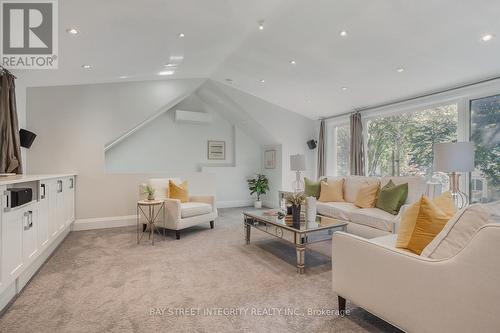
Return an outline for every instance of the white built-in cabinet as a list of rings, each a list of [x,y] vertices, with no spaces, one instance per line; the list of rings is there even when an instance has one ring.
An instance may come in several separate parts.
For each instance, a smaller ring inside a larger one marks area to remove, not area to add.
[[[52,178],[42,177],[38,180],[33,176],[27,178],[26,182],[16,182],[12,184],[0,181],[1,206],[0,217],[0,312],[14,291],[19,292],[25,284],[64,238],[75,218],[75,176],[65,176]],[[13,208],[7,207],[6,189],[10,187],[31,187],[33,194],[33,200],[29,203]]]

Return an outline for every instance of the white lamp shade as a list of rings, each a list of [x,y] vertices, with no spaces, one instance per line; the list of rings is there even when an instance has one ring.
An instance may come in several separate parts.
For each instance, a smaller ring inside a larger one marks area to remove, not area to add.
[[[306,156],[299,154],[295,155],[290,155],[290,169],[293,171],[302,171],[306,170],[306,166],[305,157]]]
[[[447,142],[447,143],[434,144],[434,171],[438,171],[450,173],[451,172],[470,172],[474,171],[474,144],[471,142]]]

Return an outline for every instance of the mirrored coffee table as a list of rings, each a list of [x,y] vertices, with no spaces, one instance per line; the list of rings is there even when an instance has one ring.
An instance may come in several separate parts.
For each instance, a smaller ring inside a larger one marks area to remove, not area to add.
[[[276,216],[272,216],[266,215],[264,210],[256,210],[243,212],[244,220],[244,227],[246,244],[250,244],[250,236],[252,227],[278,238],[286,241],[295,245],[297,261],[297,272],[302,275],[305,270],[305,249],[307,244],[328,240],[335,231],[346,231],[348,222],[328,217],[317,215],[315,221],[303,221],[299,224],[293,224],[291,221],[287,221]]]

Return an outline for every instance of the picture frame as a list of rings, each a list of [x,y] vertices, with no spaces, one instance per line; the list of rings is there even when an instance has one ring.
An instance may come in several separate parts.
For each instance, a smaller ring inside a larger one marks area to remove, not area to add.
[[[264,156],[264,168],[267,169],[275,169],[276,167],[276,150],[266,150]]]
[[[208,160],[225,160],[226,158],[226,148],[225,141],[212,140],[208,140],[207,147],[207,156]]]

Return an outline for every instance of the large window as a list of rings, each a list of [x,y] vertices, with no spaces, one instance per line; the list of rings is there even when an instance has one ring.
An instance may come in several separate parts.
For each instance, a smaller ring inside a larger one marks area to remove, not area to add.
[[[367,174],[371,176],[387,176],[422,175],[429,179],[433,176],[445,182],[447,177],[440,174],[433,174],[432,166],[433,158],[433,147],[435,143],[447,142],[457,140],[458,118],[458,107],[456,103],[434,107],[424,110],[404,113],[368,120],[366,124],[367,156]]]
[[[327,154],[328,172],[326,174],[340,176],[348,175],[350,170],[349,167],[350,141],[350,127],[348,123],[345,123],[330,127],[328,136],[330,141],[328,147],[333,147]]]
[[[470,101],[470,140],[475,143],[475,162],[476,170],[471,174],[470,181],[470,190],[471,202],[488,202],[500,199],[500,95],[488,97]]]

